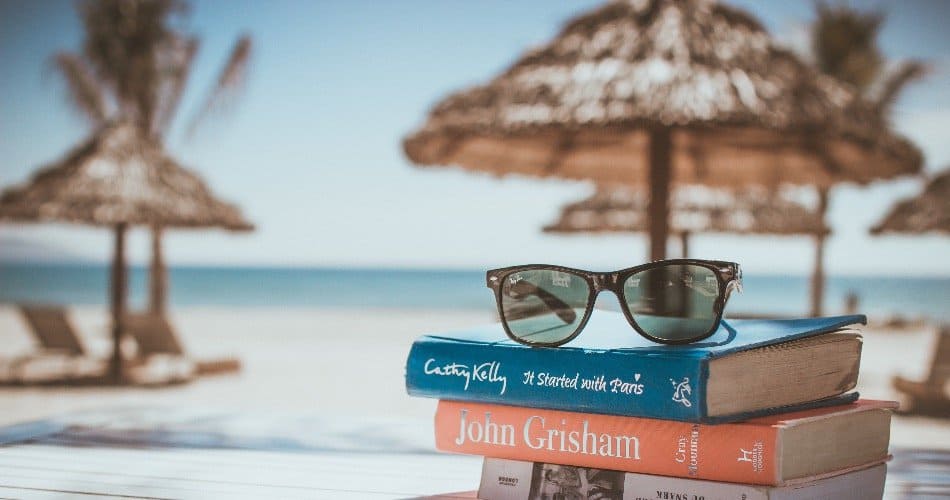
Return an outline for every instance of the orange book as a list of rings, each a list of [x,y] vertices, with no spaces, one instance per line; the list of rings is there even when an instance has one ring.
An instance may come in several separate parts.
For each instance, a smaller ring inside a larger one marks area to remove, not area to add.
[[[707,425],[674,421],[441,400],[435,418],[436,447],[440,450],[499,458],[690,478],[764,485],[782,485],[800,478],[829,475],[838,471],[886,459],[889,439],[890,413],[897,406],[894,402],[863,400],[851,404],[769,416],[733,424]]]

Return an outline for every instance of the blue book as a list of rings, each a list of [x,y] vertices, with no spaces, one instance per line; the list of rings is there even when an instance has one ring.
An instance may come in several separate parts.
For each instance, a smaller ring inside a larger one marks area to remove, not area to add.
[[[437,398],[705,423],[729,422],[781,412],[854,401],[858,394],[845,394],[856,386],[862,341],[857,326],[867,322],[863,315],[802,319],[757,319],[723,320],[716,334],[700,342],[678,346],[658,345],[638,335],[621,314],[596,310],[582,333],[571,343],[555,348],[528,347],[508,339],[500,324],[441,334],[428,334],[414,341],[406,365],[406,384],[409,395]]]

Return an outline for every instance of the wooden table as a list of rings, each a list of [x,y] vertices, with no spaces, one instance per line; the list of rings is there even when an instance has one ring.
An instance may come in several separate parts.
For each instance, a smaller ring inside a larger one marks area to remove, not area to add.
[[[480,458],[436,453],[431,446],[431,420],[364,418],[335,419],[266,414],[225,414],[208,411],[133,408],[72,415],[0,429],[0,498],[58,498],[82,495],[143,498],[305,498],[352,499],[415,498],[473,498],[480,474]],[[889,467],[886,498],[950,498],[950,452],[898,449]]]

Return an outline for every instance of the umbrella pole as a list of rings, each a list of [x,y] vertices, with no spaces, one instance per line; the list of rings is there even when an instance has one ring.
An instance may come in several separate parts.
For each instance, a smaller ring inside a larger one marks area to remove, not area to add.
[[[683,231],[680,233],[681,247],[681,258],[689,258],[689,245],[690,231]]]
[[[163,232],[163,228],[159,226],[152,226],[151,234],[152,236],[152,256],[149,275],[150,290],[149,303],[149,309],[150,313],[161,316],[164,316],[166,308],[168,281],[168,274],[166,265],[164,260],[162,240]]]
[[[660,260],[666,258],[666,245],[669,232],[669,204],[671,177],[671,129],[664,127],[659,127],[650,130],[649,159],[649,176],[650,196],[648,209],[649,213],[650,261]]]
[[[826,234],[818,232],[815,236],[816,249],[815,250],[815,260],[811,284],[811,316],[822,316],[824,284],[825,280],[823,258]],[[828,188],[819,188],[818,191],[819,198],[818,202],[817,213],[822,226],[825,226],[826,213],[828,208]]]
[[[125,239],[127,227],[127,223],[120,223],[115,226],[115,243],[111,274],[111,300],[113,349],[110,367],[110,377],[114,383],[121,383],[123,376],[123,362],[121,350],[121,342],[124,331],[124,321],[126,309],[126,295],[127,281],[125,261]]]

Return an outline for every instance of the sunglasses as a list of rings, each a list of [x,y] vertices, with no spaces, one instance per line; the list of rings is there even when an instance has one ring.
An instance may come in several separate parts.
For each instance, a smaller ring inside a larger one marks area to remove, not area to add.
[[[684,344],[707,338],[715,332],[722,318],[725,303],[733,290],[742,291],[741,271],[739,265],[731,262],[691,259],[674,259],[655,262],[613,272],[591,272],[559,266],[543,265],[523,265],[487,271],[487,286],[494,291],[502,323],[507,334],[512,340],[526,345],[552,347],[567,343],[579,334],[589,320],[597,295],[604,290],[610,290],[617,295],[623,312],[631,326],[644,337],[662,344]]]

